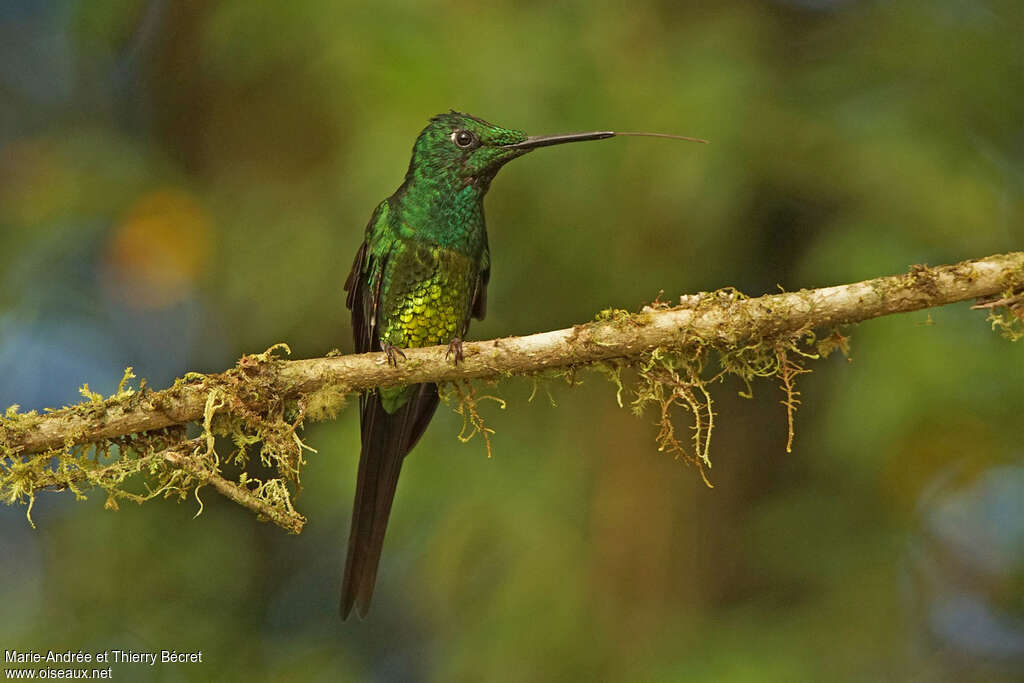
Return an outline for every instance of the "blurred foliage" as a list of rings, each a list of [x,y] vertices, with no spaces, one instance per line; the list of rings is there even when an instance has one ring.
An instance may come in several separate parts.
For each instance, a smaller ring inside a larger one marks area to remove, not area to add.
[[[414,137],[432,114],[454,108],[538,134],[598,128],[655,130],[708,137],[707,147],[630,138],[539,152],[504,169],[487,201],[493,264],[488,318],[470,332],[476,339],[563,327],[609,307],[634,309],[664,288],[669,295],[734,286],[751,294],[843,282],[1021,248],[1024,237],[1024,6],[1012,0],[871,3],[852,0],[674,3],[265,2],[197,0],[9,0],[0,7],[0,403],[38,409],[73,401],[82,382],[109,394],[128,364],[157,387],[186,372],[225,369],[240,355],[286,340],[299,358],[352,347],[341,287],[371,209],[401,181]],[[0,640],[5,648],[204,649],[204,665],[142,669],[115,665],[115,677],[160,680],[584,680],[793,681],[839,680],[1010,681],[1024,666],[1023,444],[1024,348],[991,333],[982,313],[960,306],[871,322],[853,330],[852,362],[835,355],[803,378],[794,454],[785,455],[786,427],[777,389],[762,384],[751,401],[724,394],[719,403],[711,491],[691,469],[655,451],[655,429],[617,407],[613,389],[596,377],[528,403],[531,386],[514,382],[498,387],[509,409],[486,414],[496,456],[457,441],[460,417],[442,412],[404,469],[370,620],[340,623],[336,603],[358,451],[356,410],[304,435],[314,447],[298,506],[311,522],[295,539],[212,497],[198,521],[191,502],[102,511],[102,498],[41,497],[28,530],[22,509],[4,509],[0,518]]]

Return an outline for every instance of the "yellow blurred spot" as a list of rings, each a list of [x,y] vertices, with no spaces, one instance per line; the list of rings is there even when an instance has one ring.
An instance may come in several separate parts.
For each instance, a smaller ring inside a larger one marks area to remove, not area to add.
[[[202,207],[185,191],[175,188],[162,188],[143,195],[127,210],[112,235],[106,249],[105,266],[109,283],[117,297],[127,304],[137,308],[161,308],[169,306],[183,299],[199,280],[209,259],[210,241],[210,220]]]

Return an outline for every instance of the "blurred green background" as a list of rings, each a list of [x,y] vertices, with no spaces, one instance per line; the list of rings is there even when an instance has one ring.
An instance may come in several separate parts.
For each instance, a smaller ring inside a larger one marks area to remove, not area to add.
[[[401,183],[414,138],[431,115],[453,108],[536,134],[600,128],[663,131],[709,138],[708,147],[633,138],[540,151],[502,170],[487,200],[493,268],[487,319],[470,330],[476,339],[567,327],[604,309],[732,285],[750,294],[834,284],[1022,248],[1024,232],[1024,6],[1016,0],[535,3],[146,0],[5,0],[0,8],[0,403],[31,409],[74,402],[82,382],[110,394],[127,364],[157,387],[190,370],[214,371],[283,340],[299,358],[352,349],[341,287],[372,208]],[[311,520],[301,537],[289,537],[207,490],[201,518],[194,500],[103,511],[103,496],[41,495],[28,527],[22,506],[0,509],[0,649],[202,649],[203,665],[114,666],[115,680],[636,681],[1011,681],[1024,669],[1024,347],[991,334],[982,314],[963,305],[869,322],[852,330],[852,363],[836,354],[804,377],[794,453],[785,455],[785,418],[777,386],[762,383],[746,401],[735,384],[719,386],[711,491],[692,468],[655,450],[655,415],[634,419],[599,375],[531,402],[525,380],[501,385],[507,410],[487,409],[496,454],[456,441],[461,419],[443,408],[403,470],[370,620],[339,621],[337,603],[358,452],[357,410],[305,432],[313,447],[297,506]]]

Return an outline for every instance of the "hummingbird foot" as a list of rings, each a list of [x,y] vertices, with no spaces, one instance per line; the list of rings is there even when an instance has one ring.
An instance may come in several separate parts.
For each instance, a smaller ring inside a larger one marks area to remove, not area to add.
[[[445,355],[446,360],[454,354],[454,362],[456,366],[460,361],[464,361],[463,348],[463,342],[460,338],[456,337],[449,342],[448,349]]]
[[[382,343],[382,350],[386,355],[387,364],[397,368],[397,356],[401,356],[403,360],[407,359],[406,354],[399,348],[387,343]]]

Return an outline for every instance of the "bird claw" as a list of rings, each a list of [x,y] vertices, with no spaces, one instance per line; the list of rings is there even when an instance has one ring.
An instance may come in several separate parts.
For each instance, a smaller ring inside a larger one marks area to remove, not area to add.
[[[401,356],[402,360],[407,360],[407,358],[403,351],[397,347],[386,343],[382,345],[382,350],[386,355],[387,364],[394,367],[397,367],[397,356]]]
[[[457,336],[450,341],[445,357],[446,361],[454,353],[454,362],[456,366],[460,361],[464,361],[463,348],[463,342]]]

